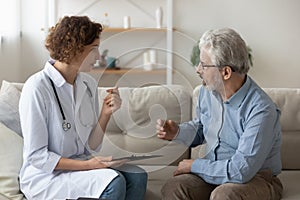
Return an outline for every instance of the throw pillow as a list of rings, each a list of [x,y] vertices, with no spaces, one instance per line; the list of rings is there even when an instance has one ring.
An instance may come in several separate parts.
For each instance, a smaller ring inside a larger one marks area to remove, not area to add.
[[[19,113],[19,101],[21,93],[22,92],[18,89],[12,84],[5,84],[7,85],[2,85],[1,89],[0,98],[0,122],[1,122],[9,128],[21,136],[22,136]]]
[[[175,121],[180,122],[185,120],[184,118],[186,114],[190,109],[185,105],[190,105],[190,96],[183,87],[179,86],[162,86],[152,86],[141,88],[136,88],[132,90],[132,92],[128,98],[128,105],[127,116],[126,118],[130,120],[126,125],[126,129],[131,136],[141,138],[145,138],[156,137],[156,132],[155,128],[157,119],[171,119]]]
[[[4,92],[6,92],[6,91],[9,87],[13,86],[19,90],[20,91],[22,90],[24,83],[15,82],[11,82],[4,80],[3,80],[1,85],[0,94]]]
[[[20,191],[18,178],[19,174],[22,164],[22,159],[23,139],[18,135],[1,123],[0,124],[0,158],[1,162],[0,169],[0,195],[7,197],[8,199],[17,200],[23,199],[23,195]]]

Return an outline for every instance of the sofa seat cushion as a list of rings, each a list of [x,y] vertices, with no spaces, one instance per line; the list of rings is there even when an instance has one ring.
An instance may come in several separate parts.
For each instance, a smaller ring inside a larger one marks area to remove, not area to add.
[[[18,200],[23,199],[23,194],[20,192],[18,178],[19,174],[22,164],[22,158],[23,140],[20,136],[4,125],[0,122],[0,158],[1,162],[0,169],[0,194],[5,197],[12,200]]]
[[[299,144],[300,146],[300,130],[298,131],[282,131],[282,136],[281,155],[282,165],[283,169],[293,170],[296,169],[300,170],[300,161],[299,157],[300,151]],[[299,124],[300,122],[300,121],[298,122]]]
[[[151,166],[145,167],[145,169],[152,172],[148,173],[148,187],[145,200],[156,200],[161,199],[161,195],[160,191],[162,187],[166,182],[167,180],[173,176],[173,172],[176,170],[176,166],[170,166],[162,167],[158,168],[156,165],[156,169],[155,171],[155,166],[153,167],[152,165],[152,171],[151,170]],[[300,175],[300,171],[296,170],[283,170],[281,174],[278,176],[281,181],[283,185],[283,195],[282,200],[298,200],[300,199],[300,195],[299,191],[300,187],[299,185]]]
[[[279,176],[278,176],[281,181],[283,185],[283,195],[282,200],[299,200],[300,198],[300,171],[298,170],[283,170]]]
[[[175,171],[177,167],[175,166],[140,166],[143,168],[147,171],[148,171],[148,181],[147,190],[145,198],[145,200],[160,200],[161,198],[161,192],[160,192],[162,187],[166,182],[167,180],[173,176],[173,172]]]
[[[264,88],[265,91],[271,98],[281,111],[281,115],[280,119],[282,131],[282,142],[281,151],[282,165],[283,169],[300,169],[300,161],[299,156],[300,152],[299,148],[300,140],[300,89],[292,88]]]

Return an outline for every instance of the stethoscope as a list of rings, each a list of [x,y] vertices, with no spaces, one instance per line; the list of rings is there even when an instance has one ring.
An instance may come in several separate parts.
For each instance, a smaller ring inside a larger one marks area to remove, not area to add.
[[[64,131],[68,131],[71,127],[71,124],[70,123],[66,121],[66,118],[64,114],[62,106],[60,101],[56,90],[53,82],[51,78],[49,77],[51,84],[57,100],[60,110],[63,120],[62,125],[62,127]]]

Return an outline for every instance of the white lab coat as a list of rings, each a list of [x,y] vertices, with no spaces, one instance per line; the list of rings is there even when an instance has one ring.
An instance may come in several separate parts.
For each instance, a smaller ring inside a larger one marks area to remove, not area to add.
[[[75,199],[79,197],[83,197],[98,198],[106,187],[118,174],[113,169],[105,169],[82,171],[53,171],[61,157],[80,159],[86,159],[89,154],[94,152],[87,145],[89,135],[98,120],[99,112],[97,85],[96,81],[90,76],[83,73],[79,73],[76,79],[76,86],[69,85],[59,72],[47,61],[43,70],[35,74],[28,79],[24,85],[20,101],[20,113],[21,123],[24,140],[23,165],[20,172],[20,186],[22,191],[28,199],[64,199],[68,198]],[[62,128],[62,115],[52,87],[50,82],[49,77],[53,80],[56,89],[67,121],[71,124],[71,129],[64,131]],[[96,150],[99,151],[102,145]]]

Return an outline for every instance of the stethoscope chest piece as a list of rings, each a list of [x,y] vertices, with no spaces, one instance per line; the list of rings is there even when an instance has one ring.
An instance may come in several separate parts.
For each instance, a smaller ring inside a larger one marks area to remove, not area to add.
[[[63,121],[62,123],[62,127],[64,131],[68,131],[71,127],[71,124],[66,121],[66,118],[64,114],[62,106],[60,102],[60,99],[59,98],[53,82],[51,78],[49,77],[51,84],[52,87],[56,97],[57,101],[57,102],[59,106]]]
[[[71,124],[67,122],[64,120],[62,124],[62,127],[64,131],[68,131],[71,127]]]

